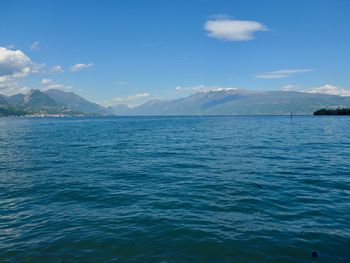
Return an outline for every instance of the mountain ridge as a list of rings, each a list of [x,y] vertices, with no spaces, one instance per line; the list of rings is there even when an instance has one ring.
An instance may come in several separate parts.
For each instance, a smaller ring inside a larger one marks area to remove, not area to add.
[[[2,107],[2,115],[61,115],[65,116],[88,115],[106,115],[111,114],[110,110],[102,106],[87,100],[73,92],[69,92],[53,89],[42,91],[38,89],[31,89],[28,93],[24,94],[20,93],[10,96],[0,95],[0,107]]]
[[[25,94],[20,93],[10,96],[0,95],[0,106],[3,110],[3,114],[11,115],[11,113],[23,115],[49,115],[51,114],[68,116],[87,115],[95,115],[104,116],[108,115],[125,116],[133,116],[204,115],[285,115],[290,113],[304,115],[310,115],[322,108],[329,108],[350,107],[350,97],[317,93],[312,93],[292,91],[258,91],[234,89],[221,89],[195,93],[185,97],[171,100],[165,100],[153,99],[135,107],[130,107],[126,104],[104,107],[96,103],[91,102],[73,92],[64,91],[57,89],[52,89],[43,91],[34,89]]]
[[[43,92],[52,98],[56,101],[62,104],[63,104],[71,109],[76,111],[80,111],[86,113],[93,113],[106,114],[108,110],[100,105],[97,104],[89,101],[73,92],[67,92],[57,89],[50,89]]]
[[[133,116],[138,115],[218,115],[284,115],[292,113],[303,115],[310,115],[318,109],[323,108],[350,107],[350,97],[344,97],[336,95],[290,91],[256,91],[233,89],[222,89],[196,93],[186,97],[168,101],[154,100],[149,101],[141,105],[131,108],[126,114],[124,109],[123,114],[114,108],[115,115],[129,115]]]

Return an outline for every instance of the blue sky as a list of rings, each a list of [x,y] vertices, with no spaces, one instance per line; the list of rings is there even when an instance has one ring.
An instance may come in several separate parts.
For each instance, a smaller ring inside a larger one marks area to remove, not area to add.
[[[91,100],[107,104],[125,103],[134,105],[152,98],[173,98],[186,95],[199,90],[220,87],[233,87],[258,90],[309,90],[316,89],[347,94],[350,83],[349,71],[350,65],[350,0],[295,0],[291,1],[263,0],[190,0],[163,1],[159,0],[67,1],[6,1],[1,4],[0,29],[0,93],[12,93],[30,88],[60,88],[73,91]],[[8,71],[20,65],[19,73]],[[12,56],[21,61],[14,64]]]

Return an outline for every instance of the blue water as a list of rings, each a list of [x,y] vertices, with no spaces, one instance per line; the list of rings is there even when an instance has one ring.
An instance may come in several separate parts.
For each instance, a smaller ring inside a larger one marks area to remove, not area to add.
[[[103,118],[0,118],[0,262],[210,262],[312,262],[311,252],[317,251],[319,262],[350,262],[350,117],[295,117],[291,125],[288,117],[237,117],[155,117]]]

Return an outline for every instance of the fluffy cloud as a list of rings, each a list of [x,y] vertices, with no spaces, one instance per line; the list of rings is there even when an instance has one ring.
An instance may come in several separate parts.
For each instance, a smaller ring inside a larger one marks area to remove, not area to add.
[[[286,91],[293,91],[309,93],[315,93],[332,95],[345,96],[350,96],[350,90],[348,89],[343,88],[328,84],[321,86],[317,87],[309,88],[306,89],[296,85],[290,85],[292,84],[288,85],[287,85],[281,88],[281,90]]]
[[[277,79],[289,77],[296,74],[301,73],[310,72],[314,70],[312,69],[287,69],[283,70],[280,70],[268,72],[263,73],[256,75],[257,78],[270,79]]]
[[[0,77],[0,94],[9,95],[13,95],[19,93],[25,93],[29,91],[30,89],[31,88],[21,86],[15,79],[11,78],[5,78]]]
[[[345,96],[350,96],[350,90],[335,86],[327,84],[322,86],[312,88],[304,92],[315,93],[319,93],[332,95]]]
[[[30,49],[31,51],[35,51],[39,49],[39,41],[36,41],[32,43],[30,47]]]
[[[71,72],[77,72],[91,67],[95,64],[91,63],[85,64],[83,63],[80,63],[73,65],[70,69]]]
[[[44,90],[54,89],[58,89],[65,90],[70,89],[73,87],[57,83],[50,79],[46,79],[46,78],[41,81],[42,86],[43,84]]]
[[[33,63],[29,57],[19,50],[13,50],[8,47],[0,47],[0,94],[10,95],[21,92],[25,92],[30,89],[27,87],[23,87],[18,83],[18,79],[23,78],[27,76],[32,73],[39,73],[45,65]]]
[[[63,73],[64,71],[62,67],[63,66],[57,65],[56,65],[52,67],[50,71],[50,73]]]
[[[211,37],[228,41],[245,41],[249,40],[254,39],[254,33],[260,31],[268,31],[267,27],[260,23],[255,21],[248,21],[228,19],[217,19],[215,20],[208,20],[205,24],[204,28],[208,32],[208,36]]]
[[[23,77],[27,76],[30,72],[34,71],[36,67],[29,57],[25,55],[22,51],[18,50],[12,50],[2,47],[0,47],[0,78],[3,77],[15,77],[13,78]]]

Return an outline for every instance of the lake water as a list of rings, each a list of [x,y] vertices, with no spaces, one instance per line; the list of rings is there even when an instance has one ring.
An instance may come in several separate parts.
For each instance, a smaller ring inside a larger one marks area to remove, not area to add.
[[[292,125],[288,116],[252,117],[236,116],[232,117],[157,117],[99,118],[0,118],[0,262],[111,262],[313,262],[312,251],[318,252],[318,262],[350,262],[350,117],[294,117]]]

